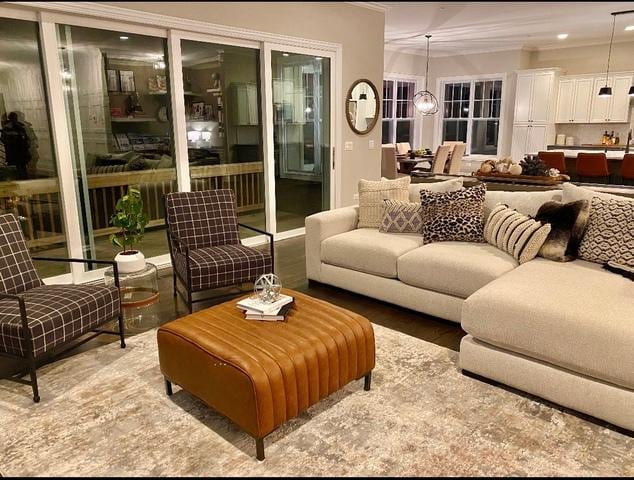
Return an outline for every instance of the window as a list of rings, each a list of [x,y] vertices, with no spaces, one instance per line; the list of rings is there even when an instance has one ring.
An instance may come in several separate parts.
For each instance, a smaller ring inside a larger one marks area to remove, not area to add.
[[[475,154],[497,155],[501,103],[502,80],[494,79],[492,80],[475,80],[463,82],[445,83],[443,90],[443,108],[442,141],[462,141],[468,144],[468,153]]]
[[[383,83],[383,107],[382,144],[391,143],[408,142],[413,146],[414,142],[415,122],[416,122],[414,108],[412,100],[416,92],[416,81],[405,81],[394,79],[385,79]]]

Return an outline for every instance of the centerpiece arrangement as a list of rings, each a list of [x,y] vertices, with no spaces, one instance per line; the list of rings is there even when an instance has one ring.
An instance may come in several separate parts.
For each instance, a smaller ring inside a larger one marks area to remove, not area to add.
[[[471,174],[480,180],[495,181],[510,181],[546,185],[552,185],[571,179],[566,175],[560,174],[559,170],[549,167],[535,155],[526,155],[524,159],[518,163],[514,162],[511,157],[495,160],[487,160],[481,163],[480,168]]]

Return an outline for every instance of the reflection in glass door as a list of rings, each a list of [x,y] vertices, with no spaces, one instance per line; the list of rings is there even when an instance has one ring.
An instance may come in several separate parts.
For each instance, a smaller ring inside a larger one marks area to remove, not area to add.
[[[172,150],[172,135],[167,68],[165,58],[166,42],[163,38],[58,24],[57,30],[68,123],[72,149],[77,198],[81,213],[80,221],[85,258],[113,258],[120,248],[111,245],[108,236],[116,231],[109,222],[117,201],[131,185],[140,189],[149,222],[143,241],[139,247],[147,258],[168,253],[161,199],[164,194],[176,190],[176,173]]]
[[[181,48],[187,144],[191,191],[227,188],[234,190],[240,223],[265,230],[264,200],[265,196],[260,104],[259,49],[182,39]],[[241,233],[242,238],[258,234],[245,228]]]
[[[330,208],[330,58],[278,51],[271,51],[273,104],[276,216],[277,233],[304,227],[305,216]]]

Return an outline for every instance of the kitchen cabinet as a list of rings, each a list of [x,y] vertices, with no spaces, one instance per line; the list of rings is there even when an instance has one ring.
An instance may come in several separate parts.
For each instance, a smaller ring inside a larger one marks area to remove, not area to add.
[[[559,89],[556,114],[556,123],[589,123],[590,109],[592,101],[592,94],[594,82],[594,78],[585,78],[575,79],[561,79],[559,83]]]
[[[632,82],[632,75],[626,74],[616,74],[608,78],[608,86],[612,87],[612,95],[608,97],[599,97],[598,92],[601,87],[605,86],[605,77],[595,77],[592,95],[592,105],[590,119],[590,123],[624,123],[628,122],[629,100],[628,92]]]
[[[557,79],[557,75],[555,71],[539,71],[535,72],[527,71],[523,71],[518,73],[515,108],[514,123],[532,123],[545,124],[554,120],[554,112],[551,105],[555,102],[554,94],[556,93]]]
[[[512,151],[512,157],[515,162],[521,161],[527,153],[536,153],[546,149],[549,142],[549,137],[553,132],[552,127],[546,124],[540,125],[525,124],[525,125],[517,124],[513,126]]]

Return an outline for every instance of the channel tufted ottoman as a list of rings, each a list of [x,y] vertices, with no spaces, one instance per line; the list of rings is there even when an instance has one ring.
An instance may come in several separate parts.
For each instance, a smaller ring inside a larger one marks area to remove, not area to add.
[[[172,395],[172,382],[177,384],[232,421],[256,439],[256,455],[259,461],[264,459],[263,438],[283,423],[294,417],[353,380],[365,377],[365,390],[369,390],[372,370],[375,364],[375,347],[373,330],[369,321],[358,314],[291,290],[282,290],[295,298],[295,305],[284,322],[253,321],[244,319],[244,314],[235,306],[237,299],[189,315],[161,326],[157,334],[160,368],[165,378],[167,395]]]

